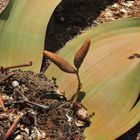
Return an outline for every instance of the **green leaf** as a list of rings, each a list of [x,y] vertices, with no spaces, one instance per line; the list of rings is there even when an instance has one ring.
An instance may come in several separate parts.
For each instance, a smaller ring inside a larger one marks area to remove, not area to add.
[[[132,109],[133,106],[139,94],[140,90],[140,58],[133,54],[140,54],[140,18],[135,18],[131,19],[120,20],[104,24],[97,27],[90,28],[80,35],[68,43],[67,43],[65,47],[58,52],[59,55],[72,64],[74,55],[86,38],[87,39],[91,39],[91,46],[83,64],[80,69],[80,73],[81,81],[83,86],[82,91],[87,94],[83,100],[83,104],[88,108],[89,112],[95,112],[95,117],[93,117],[91,127],[87,128],[85,133],[88,140],[111,140],[115,139],[127,131],[132,127],[138,122],[140,121],[140,102]],[[61,91],[65,91],[67,97],[70,98],[76,91],[77,85],[77,81],[76,76],[67,74],[60,71],[55,65],[51,64],[46,73],[46,74],[50,79],[52,76],[57,78],[57,83]]]
[[[33,61],[33,66],[26,69],[31,69],[35,71],[39,71],[41,65],[43,53],[45,36],[47,25],[51,16],[51,15],[55,8],[60,2],[62,0],[11,0],[11,1],[8,6],[0,16],[0,65],[4,66],[20,64],[24,63],[28,63],[29,61]]]

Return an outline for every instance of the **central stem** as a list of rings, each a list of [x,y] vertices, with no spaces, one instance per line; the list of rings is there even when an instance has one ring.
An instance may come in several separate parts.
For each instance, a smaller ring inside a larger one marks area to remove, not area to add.
[[[79,69],[77,69],[76,74],[78,81],[78,86],[76,94],[77,92],[77,95],[80,91],[82,87],[82,85],[79,74]]]
[[[79,96],[80,91],[82,87],[82,85],[79,74],[79,69],[77,69],[75,73],[77,77],[78,83],[78,85],[76,93],[73,99],[73,101],[77,101],[77,100]]]

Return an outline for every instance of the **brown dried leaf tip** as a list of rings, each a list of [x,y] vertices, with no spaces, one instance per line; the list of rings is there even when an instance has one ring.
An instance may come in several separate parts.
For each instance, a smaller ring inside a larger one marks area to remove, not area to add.
[[[76,71],[72,65],[59,56],[53,53],[48,51],[44,51],[44,55],[47,57],[56,65],[63,71],[69,73],[75,73],[75,71]]]
[[[74,58],[74,64],[77,69],[79,69],[88,51],[90,47],[91,41],[90,40],[86,40],[81,47],[77,52]]]

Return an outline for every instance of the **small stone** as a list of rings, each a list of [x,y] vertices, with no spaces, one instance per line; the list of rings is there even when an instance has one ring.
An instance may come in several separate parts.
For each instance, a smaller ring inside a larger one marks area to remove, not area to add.
[[[27,132],[25,133],[29,135],[29,133],[30,133],[28,128],[25,128],[24,131]]]
[[[112,17],[112,18],[109,19],[112,21],[114,21],[116,19]]]
[[[106,14],[107,17],[113,17],[113,13],[111,11],[107,11]]]
[[[6,95],[2,95],[2,99],[5,100],[3,101],[10,100],[10,97]]]
[[[13,87],[15,88],[19,86],[19,82],[17,81],[13,81],[12,84]]]
[[[111,6],[114,8],[118,8],[120,6],[116,3]]]
[[[68,120],[68,122],[71,122],[73,118],[66,114],[66,116]]]
[[[140,133],[138,133],[138,137],[140,138]]]
[[[121,4],[125,6],[128,7],[132,7],[134,3],[134,1],[128,1]]]
[[[76,121],[75,122],[76,126],[80,127],[84,126],[84,122],[79,120],[78,120]]]
[[[69,28],[66,29],[69,31],[73,30],[69,27]]]
[[[127,10],[123,8],[119,10],[121,11],[121,12],[125,14],[127,13]]]
[[[46,137],[46,133],[42,131],[40,131],[41,135],[41,139],[45,139]]]
[[[65,19],[62,15],[60,18],[61,23],[62,22],[66,21],[65,20]]]
[[[136,140],[140,140],[140,134],[139,132],[136,138]]]
[[[13,140],[24,140],[24,139],[22,135],[17,135],[15,139]]]
[[[15,114],[11,113],[9,115],[9,121],[12,122],[13,122],[13,121],[15,118]]]
[[[79,119],[84,120],[88,117],[87,110],[83,109],[85,108],[80,108],[76,113]]]
[[[1,113],[0,116],[0,120],[7,120],[9,117],[9,115],[5,113]]]

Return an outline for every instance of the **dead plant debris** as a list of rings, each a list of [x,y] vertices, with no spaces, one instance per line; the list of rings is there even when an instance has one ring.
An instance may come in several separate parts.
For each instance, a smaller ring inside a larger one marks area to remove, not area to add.
[[[134,17],[132,18],[136,17],[140,17],[140,1],[138,0],[129,0],[131,1],[125,0],[120,1],[122,2],[117,2],[112,5],[107,6],[107,8],[101,12],[101,13],[97,19],[93,21],[94,24],[98,24],[103,23],[110,21],[113,21],[117,19],[120,19]]]
[[[3,140],[47,140],[78,140],[83,140],[84,138],[83,132],[86,127],[90,126],[90,119],[91,115],[88,114],[86,109],[81,103],[68,101],[64,95],[60,93],[56,84],[56,79],[52,77],[52,80],[48,80],[44,74],[40,73],[35,73],[31,71],[13,70],[10,71],[6,69],[6,70],[0,69],[0,79],[7,79],[2,81],[0,85],[1,100],[0,103],[0,139]],[[11,72],[12,74],[8,79],[7,77]]]

